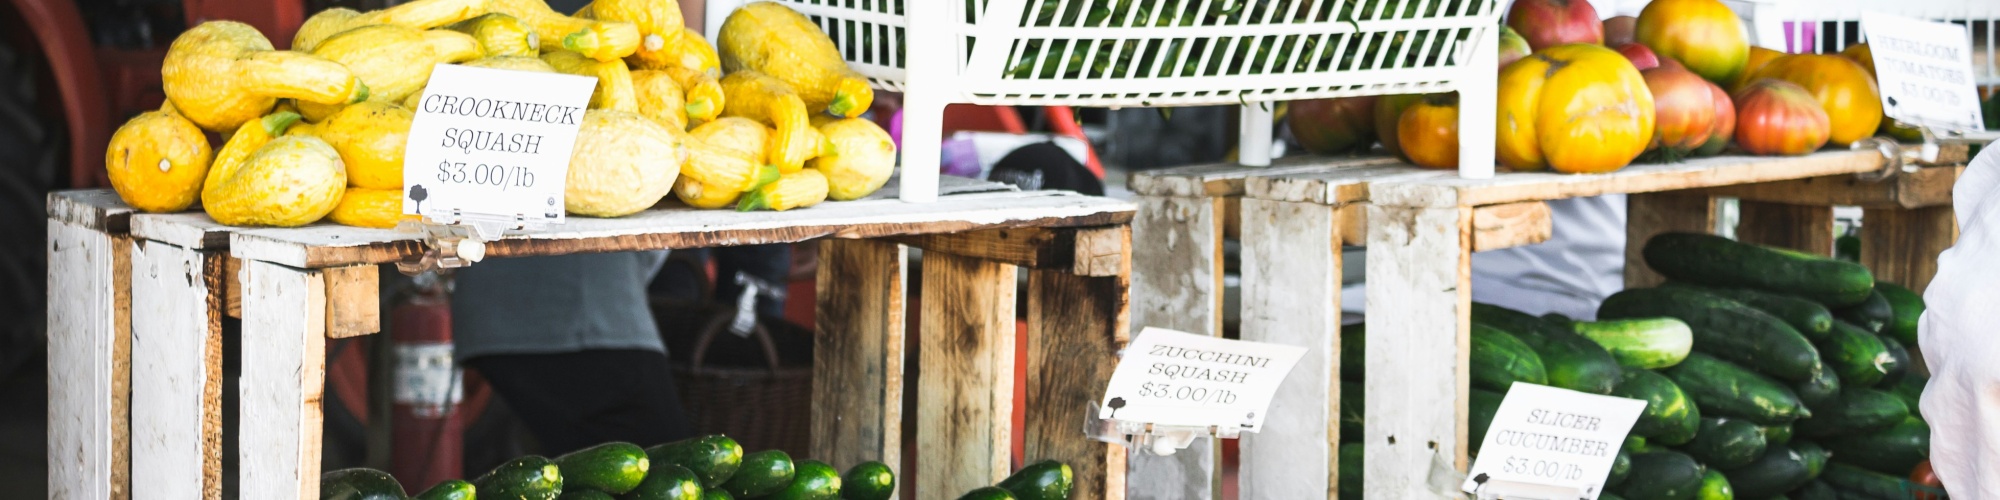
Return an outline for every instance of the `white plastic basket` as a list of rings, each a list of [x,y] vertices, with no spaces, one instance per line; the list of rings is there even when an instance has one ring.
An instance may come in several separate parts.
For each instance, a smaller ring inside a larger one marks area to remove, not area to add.
[[[1796,53],[1837,53],[1848,46],[1867,41],[1858,23],[1862,13],[1870,11],[1965,25],[1973,39],[1973,62],[1976,82],[1983,86],[2000,86],[2000,0],[1728,0],[1729,5],[1750,22],[1758,45],[1775,50]]]
[[[1495,82],[1499,0],[777,0],[814,19],[833,39],[851,65],[883,89],[904,92],[902,199],[923,202],[935,197],[936,162],[942,109],[952,103],[1110,107],[1244,104],[1240,157],[1245,165],[1268,165],[1272,101],[1461,90],[1462,165],[1480,166],[1461,170],[1467,176],[1491,176]],[[712,38],[731,10],[749,0],[710,0],[707,25]]]

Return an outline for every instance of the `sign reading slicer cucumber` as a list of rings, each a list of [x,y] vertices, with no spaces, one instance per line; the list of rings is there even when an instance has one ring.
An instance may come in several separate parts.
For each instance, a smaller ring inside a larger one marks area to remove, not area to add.
[[[1100,403],[1099,418],[1173,426],[1230,427],[1252,432],[1260,430],[1279,385],[1307,350],[1300,347],[1225,339],[1147,327],[1128,345]],[[1289,404],[1324,404],[1324,401],[1294,401]]]
[[[1474,494],[1484,482],[1487,488],[1512,487],[1518,495],[1538,486],[1574,491],[1589,500],[1598,498],[1618,452],[1631,428],[1646,407],[1645,401],[1592,394],[1545,386],[1517,382],[1512,386],[1495,415],[1462,489]]]
[[[421,215],[434,222],[455,223],[461,215],[495,217],[531,223],[563,223],[563,197],[569,161],[585,108],[595,85],[595,78],[561,74],[513,71],[438,64],[415,110],[404,159],[404,213]]]

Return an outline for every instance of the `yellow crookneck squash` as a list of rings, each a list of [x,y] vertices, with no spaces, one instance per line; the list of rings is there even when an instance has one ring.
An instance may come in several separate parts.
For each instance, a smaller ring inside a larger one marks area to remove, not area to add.
[[[296,113],[280,112],[243,124],[219,152],[205,180],[202,196],[204,210],[219,223],[234,226],[296,227],[312,223],[326,216],[339,203],[346,185],[345,169],[338,153],[323,140],[307,135],[277,136],[300,118]]]
[[[374,100],[347,106],[321,122],[296,124],[287,133],[313,136],[324,140],[340,154],[350,186],[376,189],[399,190],[403,184],[403,160],[409,132],[414,116],[413,111],[397,105]]]
[[[291,98],[299,102],[336,105],[362,101],[370,96],[369,87],[347,67],[337,62],[301,52],[274,50],[269,40],[249,25],[232,21],[209,21],[201,24],[180,35],[170,47],[162,65],[163,92],[182,115],[206,130],[225,134],[271,110],[279,98]]]
[[[340,63],[353,70],[370,88],[368,100],[399,104],[425,86],[436,64],[461,62],[480,58],[483,53],[478,43],[472,36],[450,30],[434,30],[422,31],[394,25],[373,25],[354,29],[333,36],[319,45],[312,54]],[[309,121],[320,121],[340,110],[342,106],[307,102],[300,102],[297,109]]]
[[[1572,44],[1545,49],[1509,66],[1500,74],[1496,153],[1500,163],[1515,170],[1540,170],[1552,168],[1563,173],[1602,173],[1621,169],[1645,150],[1654,137],[1654,103],[1640,73],[1625,57],[1605,47],[1586,44]]]
[[[199,196],[213,157],[213,152],[206,136],[200,128],[174,110],[170,102],[161,109],[141,114],[124,123],[110,138],[105,157],[108,178],[114,189],[128,206],[147,212],[178,212],[191,206]]]
[[[845,117],[857,117],[872,105],[873,91],[867,79],[850,68],[828,36],[808,18],[778,3],[763,1],[742,6],[730,14],[717,35],[721,67],[732,73],[742,70],[755,70],[772,76],[791,85],[800,95],[808,109]]]
[[[356,28],[372,25],[391,25],[421,30],[443,26],[479,16],[488,12],[487,0],[417,0],[383,9],[364,13],[337,7],[324,10],[306,19],[293,38],[292,49],[307,52],[314,50],[320,43],[337,34]]]
[[[776,78],[753,70],[745,70],[731,73],[721,81],[728,104],[723,111],[724,116],[737,116],[752,119],[774,128],[766,153],[767,162],[788,173],[802,169],[805,162],[819,155],[828,148],[823,137],[812,127],[806,106],[791,86]]]
[[[479,44],[485,57],[506,56],[537,56],[540,52],[540,36],[526,24],[513,16],[497,13],[491,13],[449,25],[448,29],[472,36]]]
[[[558,72],[593,77],[597,79],[589,107],[595,109],[604,109],[635,113],[640,111],[632,75],[624,61],[617,59],[606,61],[593,60],[575,52],[563,51],[554,51],[542,54],[542,59]]]

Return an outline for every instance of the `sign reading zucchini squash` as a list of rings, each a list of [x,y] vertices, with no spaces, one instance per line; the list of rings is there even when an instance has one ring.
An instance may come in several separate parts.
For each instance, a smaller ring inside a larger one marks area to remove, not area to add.
[[[1259,431],[1280,384],[1308,349],[1294,346],[1233,340],[1149,327],[1144,329],[1125,349],[1124,355],[1111,378],[1099,410],[1099,418],[1173,426],[1232,427],[1245,431]],[[1289,401],[1291,405],[1320,404],[1324,401]]]
[[[1472,494],[1484,485],[1492,493],[1511,494],[1562,494],[1543,498],[1567,497],[1572,490],[1586,500],[1598,498],[1625,438],[1647,405],[1646,401],[1600,395],[1520,382],[1514,383],[1498,408],[1479,448],[1478,456],[1461,488]]]
[[[438,64],[421,99],[417,103],[404,158],[403,179],[403,214],[418,215],[437,223],[457,223],[466,216],[519,220],[531,224],[561,224],[564,220],[564,191],[573,149],[596,79],[564,74],[516,71]]]

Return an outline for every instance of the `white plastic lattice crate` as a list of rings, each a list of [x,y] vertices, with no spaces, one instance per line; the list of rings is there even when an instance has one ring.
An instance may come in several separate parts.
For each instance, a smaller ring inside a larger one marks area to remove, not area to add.
[[[934,195],[911,187],[934,184],[942,109],[952,103],[1112,107],[1244,104],[1241,158],[1246,165],[1268,165],[1272,101],[1389,94],[1461,91],[1462,165],[1466,176],[1491,176],[1496,59],[1500,0],[777,0],[818,22],[852,66],[883,89],[904,92],[904,200],[923,201]],[[711,38],[734,8],[747,0],[710,0],[707,23]]]

